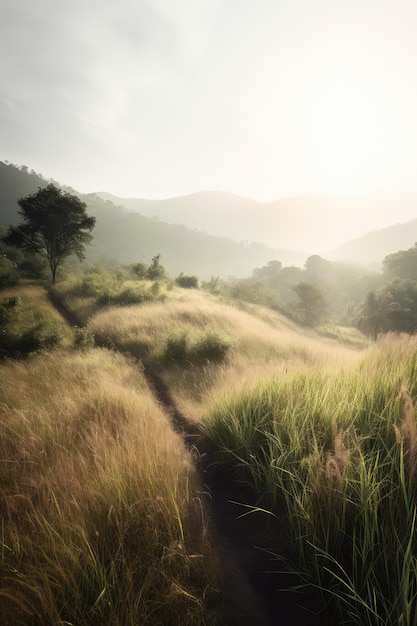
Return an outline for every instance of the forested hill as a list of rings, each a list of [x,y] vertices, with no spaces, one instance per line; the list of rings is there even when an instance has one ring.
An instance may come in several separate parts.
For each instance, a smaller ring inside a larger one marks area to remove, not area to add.
[[[400,250],[406,250],[414,246],[417,241],[417,218],[404,223],[399,223],[387,228],[372,231],[359,238],[351,240],[334,250],[328,252],[325,257],[330,260],[354,260],[359,263],[366,265],[376,262],[380,262],[387,255]]]
[[[87,248],[87,261],[100,263],[108,267],[141,261],[149,263],[155,254],[160,254],[162,263],[170,274],[175,275],[181,272],[197,274],[201,279],[208,279],[212,276],[226,277],[230,276],[243,277],[250,275],[254,268],[262,266],[274,259],[281,261],[285,265],[302,265],[309,253],[273,249],[261,244],[253,244],[249,245],[229,239],[210,235],[183,226],[169,224],[145,217],[138,213],[130,213],[124,208],[104,200],[95,194],[79,195],[87,204],[87,212],[98,219],[93,234],[93,244]],[[18,206],[17,201],[21,197],[37,191],[38,187],[45,187],[50,181],[29,170],[0,162],[0,228],[6,229],[10,223],[19,223]]]
[[[17,203],[18,198],[22,197],[37,191],[38,187],[44,187],[49,183],[38,174],[30,170],[24,166],[20,169],[12,165],[7,164],[0,161],[0,228],[5,228],[12,223],[16,223],[18,206]]]

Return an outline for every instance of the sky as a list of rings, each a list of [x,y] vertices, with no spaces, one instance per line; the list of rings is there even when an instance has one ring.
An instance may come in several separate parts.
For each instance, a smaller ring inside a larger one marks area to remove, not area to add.
[[[166,198],[206,190],[226,191],[261,201],[311,193],[351,196],[417,198],[417,2],[413,0],[70,0],[0,0],[0,160],[23,165],[82,192],[107,191],[123,197]]]

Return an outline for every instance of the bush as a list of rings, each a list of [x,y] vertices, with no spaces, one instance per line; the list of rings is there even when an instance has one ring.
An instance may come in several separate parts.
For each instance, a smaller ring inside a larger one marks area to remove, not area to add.
[[[130,273],[135,279],[139,280],[143,280],[147,278],[148,265],[142,262],[137,262],[139,263],[131,264],[128,268],[130,272]]]
[[[22,299],[18,296],[5,299],[0,303],[0,355],[7,356],[24,355],[35,351],[57,347],[61,342],[63,338],[62,334],[57,327],[55,323],[48,322],[44,320],[40,321],[41,316],[37,315],[37,320],[31,319],[27,311],[22,304]]]
[[[187,289],[198,288],[198,277],[194,275],[186,275],[182,273],[175,279],[176,284],[181,287]]]
[[[221,336],[212,331],[208,331],[199,337],[193,348],[193,354],[196,360],[211,361],[219,362],[224,360],[231,347],[231,343],[229,339]]]
[[[20,334],[16,334],[11,328],[3,329],[0,344],[0,353],[8,356],[25,355],[36,351],[50,349],[58,347],[62,340],[62,335],[55,329],[48,330],[44,324],[40,324],[26,330]]]
[[[4,288],[15,285],[18,277],[15,263],[10,260],[3,254],[0,257],[0,288]]]
[[[163,355],[166,362],[184,363],[187,362],[193,363],[204,362],[220,362],[224,360],[231,346],[231,342],[228,338],[222,337],[212,331],[207,331],[199,335],[193,340],[190,339],[186,331],[172,333],[167,339]]]
[[[189,343],[187,335],[185,331],[181,331],[172,334],[168,337],[163,354],[165,361],[169,362],[182,363],[186,361],[190,357],[189,350]]]
[[[83,351],[88,349],[94,347],[95,343],[94,335],[89,329],[85,328],[76,328],[75,331],[73,345],[74,349]]]

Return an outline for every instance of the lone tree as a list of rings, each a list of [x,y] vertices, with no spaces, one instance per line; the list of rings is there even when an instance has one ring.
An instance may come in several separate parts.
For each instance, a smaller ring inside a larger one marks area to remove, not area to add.
[[[31,253],[38,252],[46,255],[51,270],[53,283],[55,283],[57,270],[65,258],[73,254],[81,261],[84,257],[84,247],[93,240],[90,232],[95,226],[96,219],[87,215],[86,210],[87,205],[76,196],[57,188],[54,184],[50,184],[44,188],[39,188],[38,192],[19,199],[20,214],[25,222],[17,226],[10,226],[6,235],[3,240],[6,244],[15,246]]]

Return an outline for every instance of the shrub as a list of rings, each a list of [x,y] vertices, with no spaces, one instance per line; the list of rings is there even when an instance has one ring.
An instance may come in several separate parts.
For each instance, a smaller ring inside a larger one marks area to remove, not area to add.
[[[3,254],[0,257],[0,288],[5,288],[12,285],[16,284],[18,276],[17,277],[16,267],[15,263],[10,260]]]
[[[212,331],[207,331],[199,337],[193,347],[193,355],[196,360],[211,361],[219,362],[224,360],[231,346],[231,342],[228,338],[219,336],[218,334]]]
[[[176,277],[175,281],[177,285],[183,288],[191,289],[194,288],[198,288],[198,277],[194,275],[186,275],[182,273],[177,277]]]
[[[54,348],[60,344],[63,338],[62,334],[56,324],[56,323],[42,319],[42,315],[37,314],[34,318],[28,309],[23,307],[22,300],[18,295],[4,300],[0,304],[0,325],[1,329],[0,338],[0,352],[3,356],[24,355],[37,350]]]
[[[94,335],[89,329],[85,328],[76,328],[75,331],[73,345],[74,349],[81,350],[86,350],[92,347],[94,347],[95,343]]]
[[[186,331],[182,331],[173,333],[167,339],[164,351],[164,360],[169,363],[171,362],[180,363],[188,362],[193,363],[212,361],[213,362],[220,362],[224,360],[231,346],[231,342],[228,338],[222,337],[213,331],[208,330],[192,339],[188,336]]]
[[[176,332],[171,334],[167,339],[163,355],[165,361],[169,362],[182,363],[186,361],[190,357],[189,350],[189,343],[186,331],[182,331],[180,332]]]
[[[138,262],[138,263],[131,264],[128,269],[129,269],[130,273],[135,279],[139,280],[143,280],[147,278],[148,265],[142,262]]]

